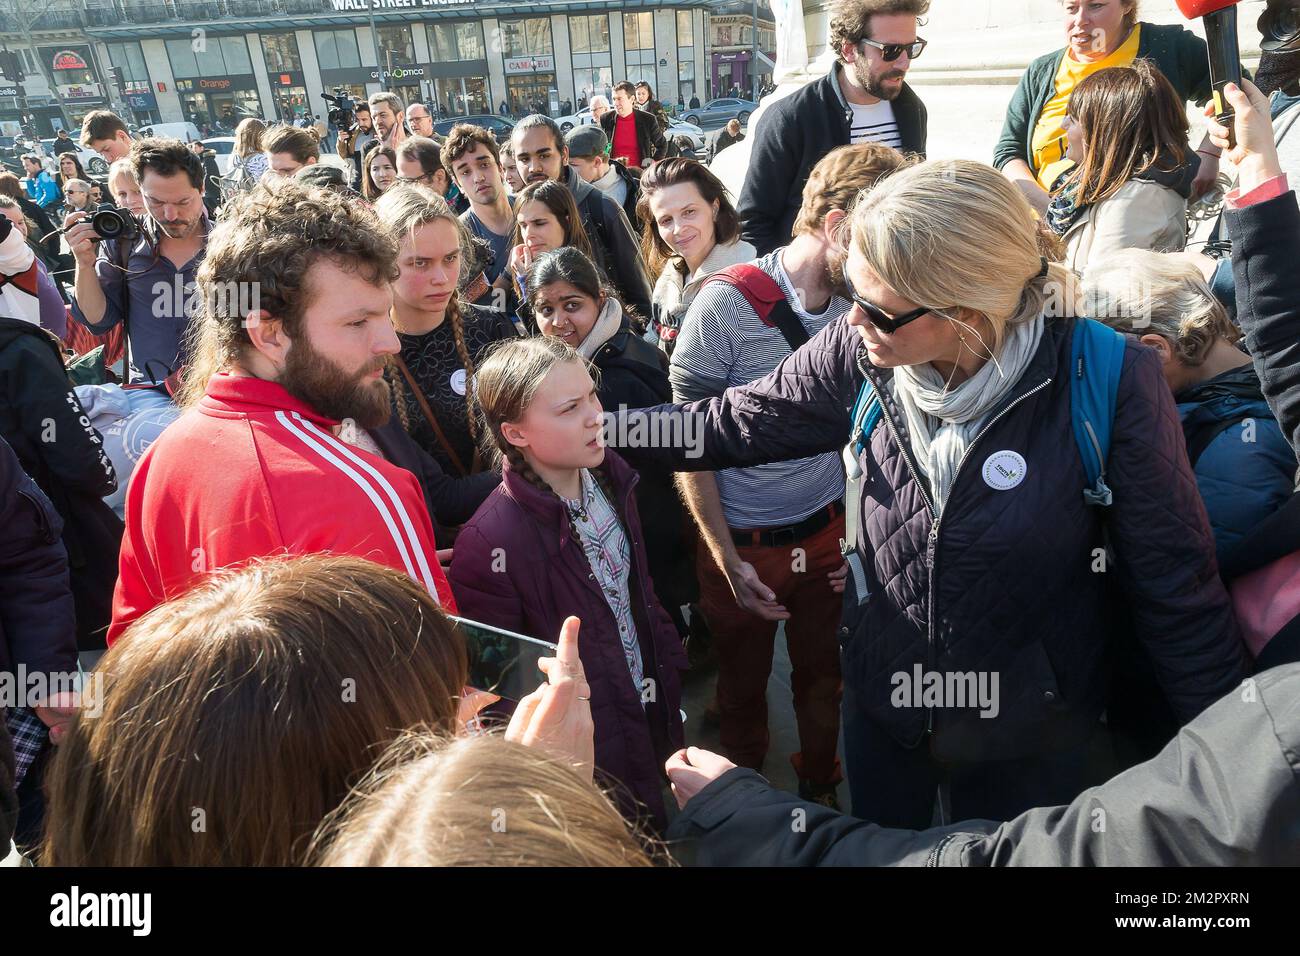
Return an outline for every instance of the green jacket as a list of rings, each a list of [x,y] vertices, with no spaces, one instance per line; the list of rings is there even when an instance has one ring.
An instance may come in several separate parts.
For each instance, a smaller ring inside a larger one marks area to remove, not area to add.
[[[1204,104],[1212,94],[1206,41],[1179,25],[1160,25],[1142,22],[1137,58],[1152,60],[1172,85],[1182,99]],[[1022,76],[1008,108],[1004,128],[995,150],[993,165],[1000,170],[1013,159],[1023,159],[1033,168],[1031,142],[1040,114],[1054,93],[1054,81],[1067,48],[1063,48],[1033,60]]]

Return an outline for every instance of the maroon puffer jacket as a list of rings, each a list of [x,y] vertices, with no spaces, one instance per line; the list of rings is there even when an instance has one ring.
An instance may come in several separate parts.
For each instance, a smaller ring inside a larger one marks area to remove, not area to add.
[[[656,830],[667,824],[662,796],[664,760],[683,744],[680,674],[687,668],[686,655],[674,626],[655,595],[647,566],[641,523],[632,492],[638,476],[616,453],[608,452],[603,467],[614,488],[614,497],[633,553],[632,604],[647,680],[653,680],[645,707],[632,682],[614,617],[591,571],[580,541],[573,534],[562,500],[530,484],[504,463],[502,483],[487,499],[457,537],[449,578],[462,616],[554,643],[566,616],[576,615],[581,621],[579,653],[590,688],[595,734],[595,760],[598,771],[623,785],[614,789],[624,814],[634,819],[648,811]]]

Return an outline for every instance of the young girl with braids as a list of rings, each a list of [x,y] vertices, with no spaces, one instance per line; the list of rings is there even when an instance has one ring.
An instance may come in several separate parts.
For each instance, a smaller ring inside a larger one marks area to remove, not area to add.
[[[403,183],[388,190],[375,205],[375,212],[400,243],[398,274],[392,282],[393,302],[392,317],[402,348],[386,373],[392,386],[399,417],[417,444],[432,456],[448,475],[463,477],[483,470],[473,413],[472,387],[477,359],[491,343],[516,334],[512,325],[501,316],[461,302],[456,289],[469,242],[467,231],[442,198],[426,187]]]
[[[462,615],[548,641],[569,614],[581,619],[580,657],[591,689],[596,768],[613,788],[624,814],[661,829],[665,825],[663,764],[682,744],[680,675],[686,666],[685,652],[674,626],[657,598],[648,568],[641,522],[633,493],[637,478],[630,466],[603,445],[603,413],[587,360],[557,337],[532,337],[499,344],[477,368],[476,391],[486,440],[502,457],[502,482],[461,530],[448,574]]]

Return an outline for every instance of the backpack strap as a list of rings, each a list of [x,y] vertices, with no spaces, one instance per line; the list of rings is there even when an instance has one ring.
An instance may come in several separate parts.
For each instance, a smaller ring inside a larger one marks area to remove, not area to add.
[[[852,424],[848,443],[843,450],[842,457],[846,475],[845,504],[845,537],[840,541],[842,555],[849,566],[856,602],[860,607],[870,595],[866,580],[865,566],[859,550],[858,528],[861,510],[861,487],[863,475],[859,457],[872,432],[883,416],[879,396],[869,378],[863,384],[851,413]]]
[[[1092,319],[1078,318],[1073,331],[1070,372],[1071,414],[1073,429],[1088,481],[1082,495],[1089,506],[1109,507],[1114,497],[1106,481],[1106,470],[1125,348],[1125,336]]]
[[[782,289],[774,278],[753,264],[740,264],[728,267],[709,276],[701,286],[716,282],[725,282],[738,290],[765,325],[777,328],[785,339],[791,351],[795,351],[809,340],[809,334],[792,310]]]

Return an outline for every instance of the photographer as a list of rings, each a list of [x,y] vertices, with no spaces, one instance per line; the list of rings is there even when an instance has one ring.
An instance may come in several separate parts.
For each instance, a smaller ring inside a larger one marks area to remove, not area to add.
[[[204,161],[177,139],[152,139],[135,142],[129,158],[140,187],[147,215],[142,224],[128,216],[117,222],[126,226],[119,241],[103,242],[87,213],[72,213],[65,221],[65,238],[77,262],[72,316],[99,335],[125,321],[132,380],[140,378],[158,385],[185,363],[184,343],[189,320],[188,305],[196,271],[205,251],[209,223],[203,203]]]
[[[354,107],[355,123],[347,127],[341,123],[338,135],[337,153],[342,158],[351,161],[355,168],[354,182],[360,182],[363,156],[370,146],[376,139],[369,105],[365,102],[357,102]]]

